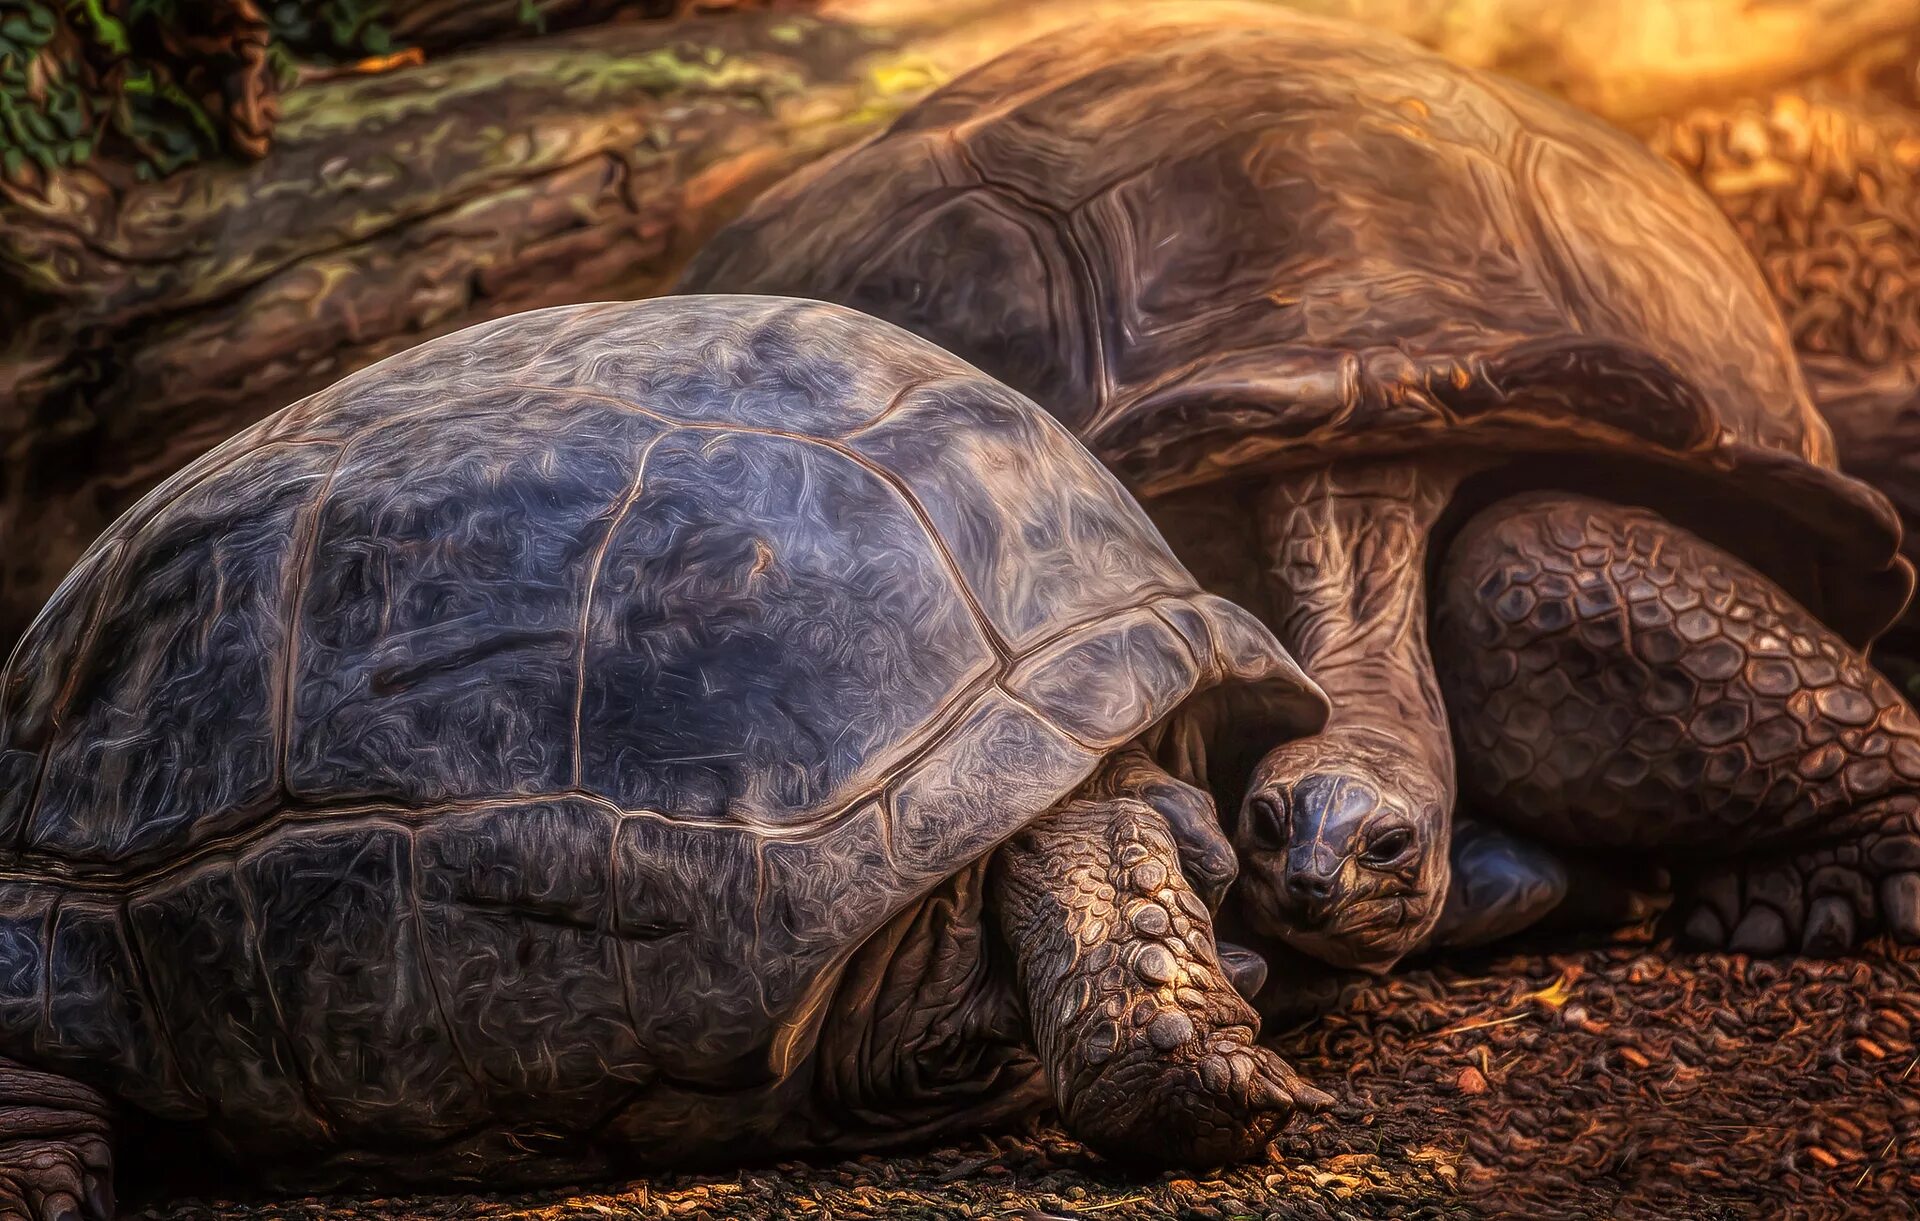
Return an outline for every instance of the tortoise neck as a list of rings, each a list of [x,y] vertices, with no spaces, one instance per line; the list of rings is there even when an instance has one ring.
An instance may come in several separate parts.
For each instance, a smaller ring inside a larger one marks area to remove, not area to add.
[[[1409,748],[1450,778],[1452,754],[1445,713],[1427,643],[1426,562],[1429,532],[1460,482],[1458,473],[1422,469],[1416,462],[1384,464],[1337,464],[1278,477],[1264,489],[1258,510],[1275,633],[1333,702],[1328,732],[1382,737]]]

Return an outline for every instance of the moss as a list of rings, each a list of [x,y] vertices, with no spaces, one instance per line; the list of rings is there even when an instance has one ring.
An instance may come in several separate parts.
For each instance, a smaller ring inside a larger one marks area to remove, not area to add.
[[[370,56],[390,54],[400,49],[384,19],[388,16],[388,0],[273,0],[261,7],[276,45],[286,48],[293,57],[307,61],[344,62]]]
[[[217,132],[203,108],[183,92],[162,63],[142,61],[133,54],[134,30],[100,0],[28,0],[18,11],[0,22],[0,169],[12,181],[90,160],[103,145],[121,143],[147,173],[164,173],[198,158],[217,145]]]

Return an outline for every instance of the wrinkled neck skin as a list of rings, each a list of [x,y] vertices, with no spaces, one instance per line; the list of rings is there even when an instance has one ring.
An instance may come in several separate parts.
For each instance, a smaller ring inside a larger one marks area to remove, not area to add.
[[[1427,644],[1426,560],[1429,532],[1457,486],[1461,472],[1405,459],[1367,464],[1338,464],[1277,477],[1265,488],[1259,510],[1275,634],[1330,697],[1333,714],[1324,733],[1276,748],[1256,768],[1235,832],[1242,859],[1241,911],[1251,928],[1337,966],[1383,971],[1427,936],[1442,909],[1447,883],[1447,846],[1455,789],[1454,759],[1445,711]]]
[[[1374,733],[1404,745],[1450,775],[1453,755],[1444,746],[1446,718],[1426,639],[1427,613],[1425,569],[1429,531],[1451,495],[1456,479],[1431,476],[1410,463],[1321,469],[1274,481],[1267,489],[1260,511],[1273,591],[1275,633],[1334,702],[1328,730]]]
[[[826,1016],[818,1050],[807,1133],[812,1142],[840,1149],[885,1146],[979,1130],[1034,1114],[1049,1102],[1046,1077],[1034,1056],[1008,963],[999,963],[984,911],[988,859],[971,864],[894,919],[854,953]]]

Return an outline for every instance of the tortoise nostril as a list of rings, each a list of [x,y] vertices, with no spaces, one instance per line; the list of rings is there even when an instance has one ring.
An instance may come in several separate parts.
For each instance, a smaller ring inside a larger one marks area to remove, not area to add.
[[[1324,904],[1334,893],[1334,878],[1315,873],[1295,873],[1288,878],[1286,888],[1290,897],[1297,901],[1314,905]]]

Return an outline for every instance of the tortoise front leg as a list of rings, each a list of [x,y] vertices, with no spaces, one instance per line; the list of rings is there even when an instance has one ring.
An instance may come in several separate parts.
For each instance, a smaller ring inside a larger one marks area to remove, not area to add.
[[[1129,796],[1149,806],[1163,818],[1179,855],[1182,873],[1211,913],[1216,913],[1239,872],[1238,858],[1220,823],[1211,795],[1175,777],[1158,765],[1143,746],[1134,742],[1114,754],[1082,796]]]
[[[93,1090],[70,1079],[39,1072],[0,1057],[0,1221],[109,1221],[114,1213],[108,1103]]]
[[[1238,857],[1221,826],[1213,799],[1207,792],[1177,778],[1156,763],[1143,746],[1135,742],[1114,755],[1083,795],[1130,796],[1151,807],[1164,821],[1179,853],[1182,874],[1212,914],[1217,915],[1228,891],[1239,873]],[[1215,944],[1224,974],[1241,995],[1250,999],[1259,993],[1268,976],[1268,963],[1263,955],[1249,948],[1220,941]]]
[[[1217,956],[1208,910],[1182,876],[1179,854],[1163,820],[1149,806],[1128,796],[1069,799],[1004,846],[995,859],[991,891],[1002,931],[1012,950],[1032,1033],[1067,1128],[1104,1155],[1154,1164],[1212,1165],[1257,1155],[1296,1108],[1319,1109],[1332,1100],[1301,1080],[1277,1054],[1256,1044],[1259,1018],[1225,978]]]

